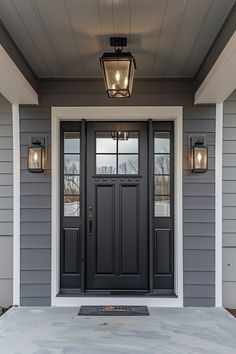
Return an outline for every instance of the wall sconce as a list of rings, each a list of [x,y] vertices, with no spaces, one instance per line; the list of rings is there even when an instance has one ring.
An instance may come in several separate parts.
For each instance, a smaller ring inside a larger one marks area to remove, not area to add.
[[[44,172],[45,155],[45,151],[44,144],[39,140],[32,138],[31,146],[29,146],[28,151],[28,171],[34,173],[40,173]]]
[[[123,97],[131,97],[134,76],[134,72],[136,68],[136,64],[134,58],[130,52],[122,52],[123,48],[127,46],[127,37],[110,37],[110,45],[114,48],[115,52],[104,53],[100,59],[100,63],[103,70],[105,85],[107,93],[110,98]]]
[[[208,148],[205,144],[205,138],[203,137],[199,137],[197,138],[193,138],[191,139],[192,143],[191,154],[191,165],[192,163],[191,171],[194,173],[203,173],[207,172],[208,168]]]

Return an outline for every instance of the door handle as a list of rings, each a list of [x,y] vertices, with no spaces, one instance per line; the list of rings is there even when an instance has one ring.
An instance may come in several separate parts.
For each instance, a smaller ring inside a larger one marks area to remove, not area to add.
[[[92,235],[92,227],[93,219],[91,215],[89,217],[89,237],[93,236]]]

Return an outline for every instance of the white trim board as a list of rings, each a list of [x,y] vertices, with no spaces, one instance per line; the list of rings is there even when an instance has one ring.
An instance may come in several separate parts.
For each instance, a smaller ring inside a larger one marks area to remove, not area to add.
[[[0,78],[1,76],[0,85],[0,91],[7,99],[7,100],[13,104],[38,104],[38,95],[15,64],[3,47],[4,46],[0,45]]]
[[[19,110],[19,105],[15,103],[12,107],[12,114],[13,136],[13,305],[20,305],[20,143]]]
[[[235,68],[236,60],[236,30],[226,45],[208,74],[200,86],[195,95],[195,104],[220,103],[224,102],[227,97],[231,94],[236,87],[236,72]]]
[[[148,106],[146,107],[52,107],[52,205],[52,264],[51,302],[52,306],[74,306],[98,304],[121,304],[145,305],[156,307],[183,307],[183,227],[182,186],[182,122],[183,116],[182,107],[158,107]],[[59,292],[60,270],[60,256],[59,252],[60,248],[60,211],[58,207],[60,203],[60,121],[69,120],[83,120],[81,119],[102,121],[107,120],[132,121],[153,119],[154,120],[170,120],[174,121],[175,150],[175,169],[174,173],[175,183],[175,193],[174,197],[175,207],[175,292],[178,297],[174,298],[143,297],[117,298],[97,297],[93,298],[89,297],[64,297],[57,296]]]
[[[216,130],[215,161],[215,307],[222,307],[222,252],[222,163],[223,141],[223,103],[216,105]]]

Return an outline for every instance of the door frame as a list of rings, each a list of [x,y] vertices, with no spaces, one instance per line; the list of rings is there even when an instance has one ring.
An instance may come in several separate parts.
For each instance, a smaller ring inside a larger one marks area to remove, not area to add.
[[[183,130],[182,126],[183,116],[183,110],[182,106],[172,106],[168,107],[156,106],[150,106],[120,107],[117,106],[113,107],[52,107],[51,114],[52,148],[52,205],[51,215],[52,225],[51,229],[52,233],[52,243],[51,266],[52,271],[51,280],[51,306],[69,306],[92,305],[114,304],[125,305],[146,305],[156,307],[183,307],[183,209],[182,200],[183,196],[182,189],[182,156],[183,145],[182,138]],[[175,152],[174,175],[174,268],[174,290],[177,297],[111,297],[109,298],[100,296],[96,297],[86,296],[80,297],[58,296],[60,288],[60,208],[58,207],[60,204],[60,122],[69,120],[74,121],[81,121],[82,119],[96,121],[148,121],[149,119],[163,121],[167,120],[174,121],[174,146]]]

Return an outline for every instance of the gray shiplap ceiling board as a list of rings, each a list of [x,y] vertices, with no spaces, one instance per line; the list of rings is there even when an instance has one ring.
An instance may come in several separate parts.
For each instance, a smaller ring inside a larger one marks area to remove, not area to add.
[[[216,37],[230,10],[236,1],[234,0],[85,0],[0,0],[0,15],[2,21],[38,78],[102,78],[102,73],[98,60],[104,51],[110,51],[109,40],[110,35],[123,35],[128,37],[128,50],[131,50],[137,61],[137,70],[136,77],[149,78],[177,77],[181,78],[194,77],[203,60]]]

